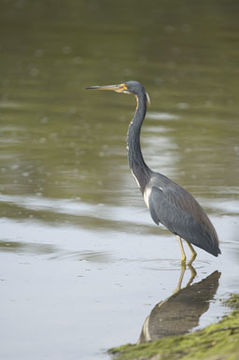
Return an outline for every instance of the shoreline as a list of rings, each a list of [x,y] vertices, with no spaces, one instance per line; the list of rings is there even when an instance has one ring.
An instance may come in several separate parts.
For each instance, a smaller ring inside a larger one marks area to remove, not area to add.
[[[116,360],[176,360],[180,359],[185,360],[235,360],[239,359],[239,294],[232,294],[230,298],[224,302],[226,306],[228,306],[234,310],[217,323],[212,323],[203,329],[182,335],[173,335],[149,342],[138,344],[128,344],[113,348],[109,350],[109,354],[114,355]]]

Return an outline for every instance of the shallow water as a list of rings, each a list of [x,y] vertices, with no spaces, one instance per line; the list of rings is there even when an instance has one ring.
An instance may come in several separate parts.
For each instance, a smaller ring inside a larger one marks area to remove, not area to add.
[[[218,289],[207,311],[199,318],[199,328],[220,318],[228,311],[219,300],[238,290],[239,258],[238,221],[239,209],[239,124],[238,85],[239,35],[238,14],[239,6],[236,1],[213,1],[206,3],[153,2],[141,3],[137,1],[114,3],[103,1],[76,2],[71,0],[66,3],[4,0],[0,6],[1,33],[0,126],[0,194],[1,231],[0,242],[1,269],[0,274],[1,297],[0,304],[1,336],[0,359],[105,359],[108,347],[137,341],[146,318],[157,304],[172,295],[180,276],[179,248],[174,236],[154,225],[128,168],[125,141],[128,124],[134,112],[135,101],[132,96],[84,91],[84,86],[110,84],[132,79],[140,80],[149,92],[152,104],[149,108],[142,132],[142,146],[146,162],[154,169],[168,176],[188,189],[207,211],[219,235],[222,256],[215,258],[200,249],[194,265],[197,274],[193,283],[200,282],[217,269],[221,274]],[[182,286],[186,286],[191,274],[187,268]]]

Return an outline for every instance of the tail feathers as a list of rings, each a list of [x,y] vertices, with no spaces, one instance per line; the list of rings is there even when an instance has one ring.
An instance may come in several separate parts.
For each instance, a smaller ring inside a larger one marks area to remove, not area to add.
[[[204,230],[200,225],[200,230],[199,228],[197,232],[191,233],[191,236],[187,239],[185,239],[194,245],[206,251],[216,257],[220,254],[221,254],[221,251],[219,247],[219,243],[218,238],[216,232],[214,228],[209,232]]]

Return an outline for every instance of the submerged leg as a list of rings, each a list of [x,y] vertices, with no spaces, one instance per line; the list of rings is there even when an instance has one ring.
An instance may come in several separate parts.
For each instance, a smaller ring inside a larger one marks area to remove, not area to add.
[[[181,264],[184,265],[186,261],[186,257],[182,242],[182,240],[180,236],[178,236],[179,243],[180,247],[181,255]]]
[[[188,268],[190,269],[191,275],[191,276],[186,286],[186,287],[190,285],[191,285],[191,284],[196,276],[197,275],[196,271],[192,265],[190,264],[188,264]]]
[[[181,268],[180,275],[177,286],[173,293],[175,294],[176,293],[180,291],[181,289],[182,283],[184,276],[186,268],[186,266],[185,261],[183,264],[181,261]]]
[[[188,265],[191,265],[195,259],[197,255],[197,254],[192,245],[187,241],[186,241],[189,248],[191,252],[191,257],[188,263]]]
[[[184,263],[181,264],[181,269],[179,278],[176,289],[174,290],[173,294],[174,294],[180,291],[182,287],[182,284],[184,276],[186,269],[186,264]],[[195,269],[194,268],[190,263],[188,266],[188,267],[190,271],[191,275],[189,280],[185,287],[185,288],[189,286],[190,286],[197,274]]]

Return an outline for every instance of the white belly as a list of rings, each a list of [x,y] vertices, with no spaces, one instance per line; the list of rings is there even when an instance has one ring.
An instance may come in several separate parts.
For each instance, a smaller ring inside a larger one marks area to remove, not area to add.
[[[146,187],[143,195],[146,206],[149,208],[149,200],[151,193],[152,189],[150,188],[148,188]],[[162,229],[164,230],[168,230],[167,229],[163,224],[159,222],[158,226]],[[160,186],[160,190],[162,191],[163,190]]]
[[[144,193],[144,200],[147,207],[149,208],[149,199],[151,192],[152,189],[151,188],[147,188],[146,186]]]

